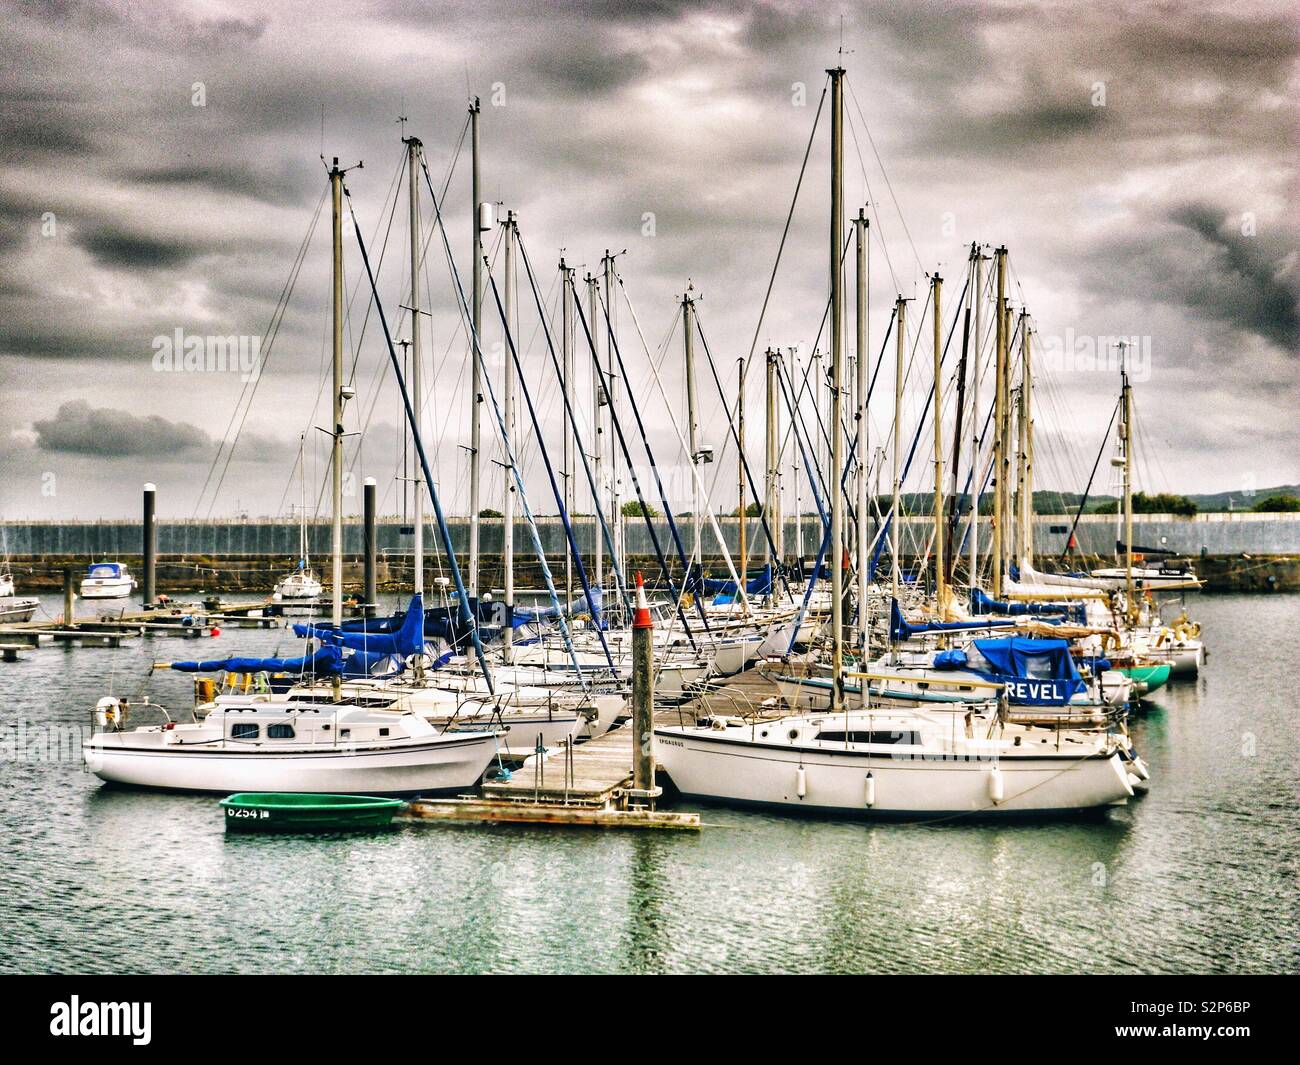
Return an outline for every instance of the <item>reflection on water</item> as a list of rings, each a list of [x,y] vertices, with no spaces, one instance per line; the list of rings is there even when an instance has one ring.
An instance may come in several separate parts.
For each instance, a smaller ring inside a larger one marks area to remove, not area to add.
[[[163,671],[146,677],[152,659],[291,649],[285,633],[231,629],[217,641],[136,640],[121,649],[44,649],[0,668],[0,736],[4,737],[0,815],[7,856],[0,875],[0,971],[643,972],[706,971],[793,972],[1224,972],[1296,970],[1296,767],[1299,748],[1291,645],[1277,639],[1295,619],[1300,597],[1202,596],[1191,603],[1214,655],[1201,679],[1167,688],[1131,724],[1155,779],[1150,796],[1097,820],[1062,823],[909,825],[802,820],[708,807],[702,834],[562,830],[522,826],[401,825],[374,837],[227,836],[214,799],[107,789],[71,759],[49,761],[33,738],[44,728],[83,726],[95,698],[109,690],[185,706],[191,700],[189,678]]]

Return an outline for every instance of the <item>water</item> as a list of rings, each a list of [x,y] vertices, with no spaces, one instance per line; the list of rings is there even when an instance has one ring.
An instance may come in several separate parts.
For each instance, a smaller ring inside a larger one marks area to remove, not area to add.
[[[149,660],[275,649],[283,633],[230,629],[219,640],[135,639],[122,649],[45,649],[0,667],[1,823],[6,852],[0,874],[0,970],[24,972],[507,972],[1297,972],[1296,786],[1300,749],[1294,629],[1300,597],[1202,596],[1189,600],[1212,651],[1202,678],[1167,689],[1133,725],[1136,742],[1153,769],[1154,785],[1148,797],[1089,823],[919,826],[808,821],[706,808],[700,835],[417,823],[369,838],[227,837],[214,799],[107,790],[75,762],[39,758],[44,726],[83,726],[95,699],[108,690],[136,695]],[[183,706],[189,701],[190,679],[162,671],[147,682],[150,695]]]

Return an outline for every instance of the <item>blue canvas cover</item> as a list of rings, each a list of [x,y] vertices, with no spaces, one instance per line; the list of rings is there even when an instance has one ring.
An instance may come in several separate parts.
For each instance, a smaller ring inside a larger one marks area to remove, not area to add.
[[[358,631],[311,625],[293,625],[294,631],[297,635],[320,640],[323,644],[381,656],[397,655],[406,658],[422,653],[424,645],[424,614],[422,596],[417,594],[412,598],[399,629],[393,633]]]
[[[170,662],[170,668],[181,672],[280,673],[299,675],[309,674],[319,676],[364,677],[372,675],[376,666],[389,656],[359,652],[345,656],[340,648],[326,644],[311,655],[287,658],[258,658],[234,656],[216,660]]]
[[[87,572],[87,577],[100,579],[113,578],[117,578],[121,576],[121,564],[113,562],[100,562],[89,565]]]
[[[917,624],[908,623],[904,617],[896,599],[891,599],[890,637],[893,642],[901,642],[914,635],[929,632],[958,631],[977,629],[984,630],[994,627],[1014,626],[1014,621],[999,622],[995,621],[955,622],[928,622]]]
[[[990,666],[990,670],[977,670],[982,676],[1005,684],[1009,702],[1019,705],[1060,706],[1085,689],[1085,684],[1079,675],[1069,651],[1069,642],[1061,639],[1042,639],[1015,636],[1004,638],[974,640],[973,645]]]
[[[995,600],[978,588],[971,590],[970,600],[972,612],[978,615],[991,614],[1013,616],[1046,616],[1045,620],[1056,623],[1053,619],[1069,620],[1079,624],[1086,624],[1086,614],[1082,604],[1043,603],[1025,602],[1007,602]]]

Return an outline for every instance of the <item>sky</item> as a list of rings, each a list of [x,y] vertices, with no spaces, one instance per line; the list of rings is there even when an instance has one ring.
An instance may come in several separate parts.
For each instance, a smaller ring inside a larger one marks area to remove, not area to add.
[[[771,345],[810,363],[829,290],[829,101],[814,124],[830,66],[845,67],[845,207],[870,217],[868,353],[879,356],[897,295],[908,299],[910,362],[902,425],[910,440],[931,383],[928,275],[942,274],[945,323],[959,310],[971,245],[1009,248],[1009,298],[1034,324],[1036,485],[1079,492],[1102,443],[1119,384],[1110,343],[1132,336],[1140,486],[1150,491],[1240,491],[1300,481],[1300,216],[1297,185],[1300,24],[1290,3],[1044,2],[672,3],[190,2],[87,1],[0,6],[0,491],[2,518],[124,518],[138,512],[140,484],[156,482],[163,517],[286,516],[302,495],[319,512],[327,471],[330,257],[325,158],[339,157],[394,339],[411,336],[404,134],[421,138],[459,276],[467,279],[472,254],[467,103],[481,98],[481,198],[514,212],[549,325],[545,332],[522,270],[517,347],[538,417],[559,466],[561,401],[545,336],[559,345],[557,261],[563,256],[581,279],[613,251],[622,285],[614,309],[627,378],[676,509],[693,505],[676,421],[685,422],[680,301],[692,285],[703,335],[732,403],[739,359],[755,351],[746,391],[748,457],[762,461],[762,352]],[[427,188],[421,189],[424,433],[445,508],[468,508],[469,345]],[[384,513],[402,510],[403,414],[349,218],[345,218],[346,371],[356,394],[346,413],[347,509],[356,510],[360,477],[375,477]],[[720,508],[735,506],[734,451],[727,451],[727,417],[702,352],[696,352],[701,435],[719,459],[705,474]],[[490,398],[484,398],[482,507],[501,506],[505,462]],[[524,408],[518,456],[534,511],[557,510]],[[491,289],[484,308],[485,361],[498,400],[508,357]],[[589,352],[579,329],[571,407],[586,440],[593,407]],[[871,399],[869,449],[887,442],[894,410],[888,371]],[[236,338],[225,365],[171,357],[192,340]],[[498,225],[484,239],[498,284],[504,276]],[[926,487],[928,428],[907,487]],[[945,432],[953,432],[953,357],[945,369]],[[646,461],[627,411],[634,462]],[[855,354],[849,265],[848,353]]]

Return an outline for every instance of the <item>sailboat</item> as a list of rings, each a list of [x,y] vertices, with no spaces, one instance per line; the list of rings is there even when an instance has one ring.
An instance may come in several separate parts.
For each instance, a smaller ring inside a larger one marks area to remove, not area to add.
[[[275,586],[273,597],[277,600],[313,600],[319,597],[322,591],[322,584],[311,569],[307,533],[307,513],[305,493],[305,434],[300,440],[299,468],[300,492],[299,558],[295,570],[281,579]]]
[[[745,721],[720,715],[691,725],[658,727],[655,731],[658,760],[679,791],[691,797],[782,809],[855,816],[1061,814],[1124,803],[1134,792],[1126,759],[1127,737],[1098,729],[1084,731],[1016,723],[1000,704],[962,702],[918,708],[848,704],[845,691],[844,498],[839,482],[844,463],[842,404],[844,391],[843,235],[843,68],[830,69],[831,119],[830,335],[831,339],[830,466],[830,699],[828,713],[788,715]],[[936,486],[941,483],[940,392],[939,278],[932,279],[935,335]],[[937,609],[944,610],[942,557],[936,558]],[[936,490],[936,523],[940,520],[942,502]]]
[[[202,719],[183,723],[149,700],[136,704],[109,696],[100,699],[95,710],[95,731],[82,745],[87,766],[103,780],[127,785],[189,791],[393,794],[459,791],[476,785],[497,752],[501,731],[488,727],[464,731],[437,728],[407,707],[372,705],[359,695],[345,694],[342,678],[349,664],[342,648],[330,645],[297,660],[225,659],[218,667],[248,675],[279,669],[313,670],[330,678],[324,697],[274,697],[269,691],[248,699],[217,700]],[[333,358],[332,363],[332,626],[342,626],[343,407],[352,394],[343,379],[342,205],[344,173],[336,158],[329,172],[332,207],[333,284],[332,289]],[[161,712],[162,723],[128,728],[132,711]],[[416,638],[422,641],[423,614],[416,599]]]

